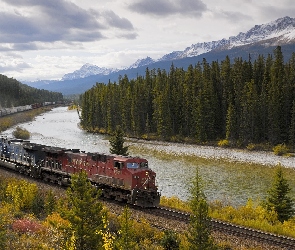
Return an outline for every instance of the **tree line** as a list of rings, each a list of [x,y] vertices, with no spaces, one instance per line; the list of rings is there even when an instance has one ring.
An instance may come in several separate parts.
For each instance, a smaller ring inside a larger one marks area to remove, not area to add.
[[[52,102],[61,101],[63,100],[63,96],[61,93],[48,91],[49,90],[42,90],[31,87],[27,85],[23,84],[16,80],[0,74],[0,107],[13,107],[28,105],[35,103]]]
[[[81,124],[84,129],[94,132],[113,133],[119,124],[128,136],[148,138],[153,137],[166,140],[184,140],[188,138],[196,142],[207,142],[226,139],[233,145],[247,145],[251,143],[269,143],[273,145],[284,143],[294,146],[295,138],[295,52],[288,62],[284,62],[283,54],[279,45],[273,52],[266,57],[260,55],[253,63],[249,54],[249,59],[236,58],[232,63],[228,56],[221,62],[215,61],[209,64],[205,58],[194,66],[190,65],[187,70],[176,68],[172,64],[169,72],[159,69],[146,70],[145,76],[139,76],[135,79],[128,79],[127,75],[119,77],[118,82],[98,83],[81,96],[81,105],[82,109]]]

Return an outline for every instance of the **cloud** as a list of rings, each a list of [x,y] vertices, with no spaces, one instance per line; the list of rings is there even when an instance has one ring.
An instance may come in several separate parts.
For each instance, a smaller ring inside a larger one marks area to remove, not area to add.
[[[294,3],[293,1],[291,5],[291,0],[289,5],[288,2],[289,2],[288,0],[285,4],[281,4],[280,7],[269,4],[268,5],[264,5],[263,8],[261,6],[261,10],[260,15],[270,20],[274,20],[278,18],[287,16],[292,17],[294,17],[295,9]]]
[[[163,16],[163,17],[177,14],[180,15],[187,15],[195,17],[199,17],[202,16],[203,12],[207,10],[207,6],[200,0],[145,0],[140,0],[128,6],[130,10],[143,14],[149,14],[157,16]]]
[[[34,43],[38,42],[47,43],[53,43],[61,41],[67,43],[91,42],[107,38],[103,33],[109,29],[132,30],[134,29],[132,24],[128,19],[120,17],[112,11],[108,11],[100,12],[92,10],[86,10],[78,6],[71,2],[63,0],[52,0],[48,1],[42,0],[1,0],[14,11],[2,10],[0,13],[0,43],[9,43],[14,44],[13,48],[23,50],[34,49]],[[23,45],[28,42],[28,45]]]
[[[21,73],[22,72],[26,69],[31,68],[31,67],[28,63],[22,62],[14,62],[10,64],[0,64],[0,73],[12,71],[19,72]]]
[[[16,43],[18,44],[14,44],[12,48],[12,50],[37,50],[38,48],[38,46],[34,43]]]
[[[104,10],[103,15],[105,19],[109,25],[114,27],[126,30],[133,30],[134,28],[132,24],[129,20],[125,18],[121,18],[116,14],[112,11],[111,10],[109,11],[105,11]]]
[[[240,12],[234,11],[226,11],[222,10],[220,11],[215,13],[214,15],[217,19],[220,18],[224,19],[236,24],[237,23],[241,23],[246,21],[253,20],[253,18],[249,15]]]
[[[117,37],[120,38],[124,38],[129,40],[133,40],[137,38],[138,34],[136,33],[120,33],[122,34],[118,34]]]

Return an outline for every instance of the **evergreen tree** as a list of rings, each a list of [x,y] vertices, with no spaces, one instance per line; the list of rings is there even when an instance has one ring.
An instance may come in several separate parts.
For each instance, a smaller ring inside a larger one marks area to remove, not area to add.
[[[236,119],[237,121],[236,114],[236,113],[234,105],[231,104],[230,103],[227,111],[226,120],[226,140],[227,140],[231,142],[235,142],[237,138],[237,130],[238,132],[237,124]]]
[[[268,91],[268,111],[269,133],[269,139],[272,144],[282,143],[281,137],[282,129],[281,131],[282,124],[281,119],[284,112],[282,107],[283,105],[283,100],[282,91],[284,83],[284,68],[283,61],[284,63],[281,47],[277,47],[274,52],[275,57],[272,65],[270,74],[271,78]]]
[[[102,203],[98,200],[101,192],[94,188],[87,178],[87,174],[83,171],[78,174],[73,175],[71,181],[71,185],[67,192],[67,203],[62,212],[62,216],[66,219],[70,221],[71,225],[72,235],[71,239],[66,239],[73,241],[71,242],[75,247],[75,249],[84,250],[96,250],[101,248],[102,242],[102,236],[98,232],[103,229],[103,216],[105,216],[105,213],[103,209]]]
[[[8,238],[7,231],[7,227],[6,222],[5,224],[6,219],[2,213],[0,216],[0,249],[8,249],[6,248],[7,246]]]
[[[165,230],[164,233],[164,235],[161,241],[161,244],[165,250],[178,250],[180,245],[180,242],[178,238],[176,233],[170,230]]]
[[[291,122],[289,132],[289,142],[291,146],[292,149],[294,149],[295,145],[295,99],[293,102],[291,114]]]
[[[124,133],[121,127],[119,126],[117,126],[114,136],[109,140],[111,146],[110,151],[112,154],[123,155],[127,156],[128,154],[128,146],[124,146],[124,141],[125,143],[124,137]]]
[[[257,128],[259,124],[257,124],[258,119],[259,101],[258,99],[256,85],[254,84],[254,80],[251,81],[246,83],[244,87],[244,91],[241,106],[242,107],[241,114],[240,137],[241,141],[246,145],[250,142],[257,142],[258,140],[258,133]]]
[[[131,213],[127,206],[126,208],[125,206],[123,213],[119,216],[120,228],[119,235],[120,233],[118,240],[116,244],[117,247],[122,250],[126,250],[135,249],[135,246],[136,244],[133,239],[134,237],[135,231],[134,233],[133,224],[131,218]]]
[[[278,219],[281,223],[282,222],[291,218],[294,214],[294,201],[290,198],[289,193],[291,190],[287,181],[284,177],[283,174],[283,170],[281,166],[279,165],[276,170],[276,171],[272,186],[269,190],[268,192],[268,196],[266,199],[265,204],[266,208],[270,211],[273,210],[277,213]]]
[[[205,195],[203,191],[203,186],[201,177],[199,176],[199,172],[197,171],[196,175],[192,182],[190,189],[190,196],[189,201],[190,207],[192,211],[190,219],[190,224],[188,234],[188,239],[190,246],[190,250],[210,250],[214,249],[214,245],[213,240],[211,236],[211,219],[209,216],[208,211],[209,207],[207,203]]]
[[[45,212],[48,216],[49,215],[53,212],[55,211],[57,204],[57,202],[55,198],[54,194],[52,190],[50,190],[47,194],[45,198],[45,202],[44,206]]]

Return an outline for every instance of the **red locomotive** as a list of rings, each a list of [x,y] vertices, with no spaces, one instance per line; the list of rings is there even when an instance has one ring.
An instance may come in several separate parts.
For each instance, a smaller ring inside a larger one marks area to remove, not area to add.
[[[31,143],[27,141],[1,139],[0,146],[1,153],[0,164],[23,173],[28,174],[34,177],[57,183],[61,185],[70,185],[71,175],[85,170],[89,179],[93,185],[102,190],[102,196],[125,202],[143,207],[153,207],[159,205],[160,197],[156,184],[156,174],[149,168],[147,160],[142,158],[114,155],[108,155],[96,153],[87,153],[83,152],[78,149],[68,149],[53,147]]]

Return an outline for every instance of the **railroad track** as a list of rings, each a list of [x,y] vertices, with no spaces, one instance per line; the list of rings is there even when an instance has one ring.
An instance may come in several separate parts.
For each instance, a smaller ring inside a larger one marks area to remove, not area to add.
[[[221,221],[213,219],[211,221],[212,230],[217,231],[231,235],[233,235],[257,241],[258,242],[266,243],[286,249],[295,249],[295,239],[288,237],[265,232],[258,230],[245,227],[226,222]],[[153,209],[146,209],[146,212],[154,215],[184,222],[188,224],[190,220],[190,214],[175,210],[162,207],[158,207]]]

